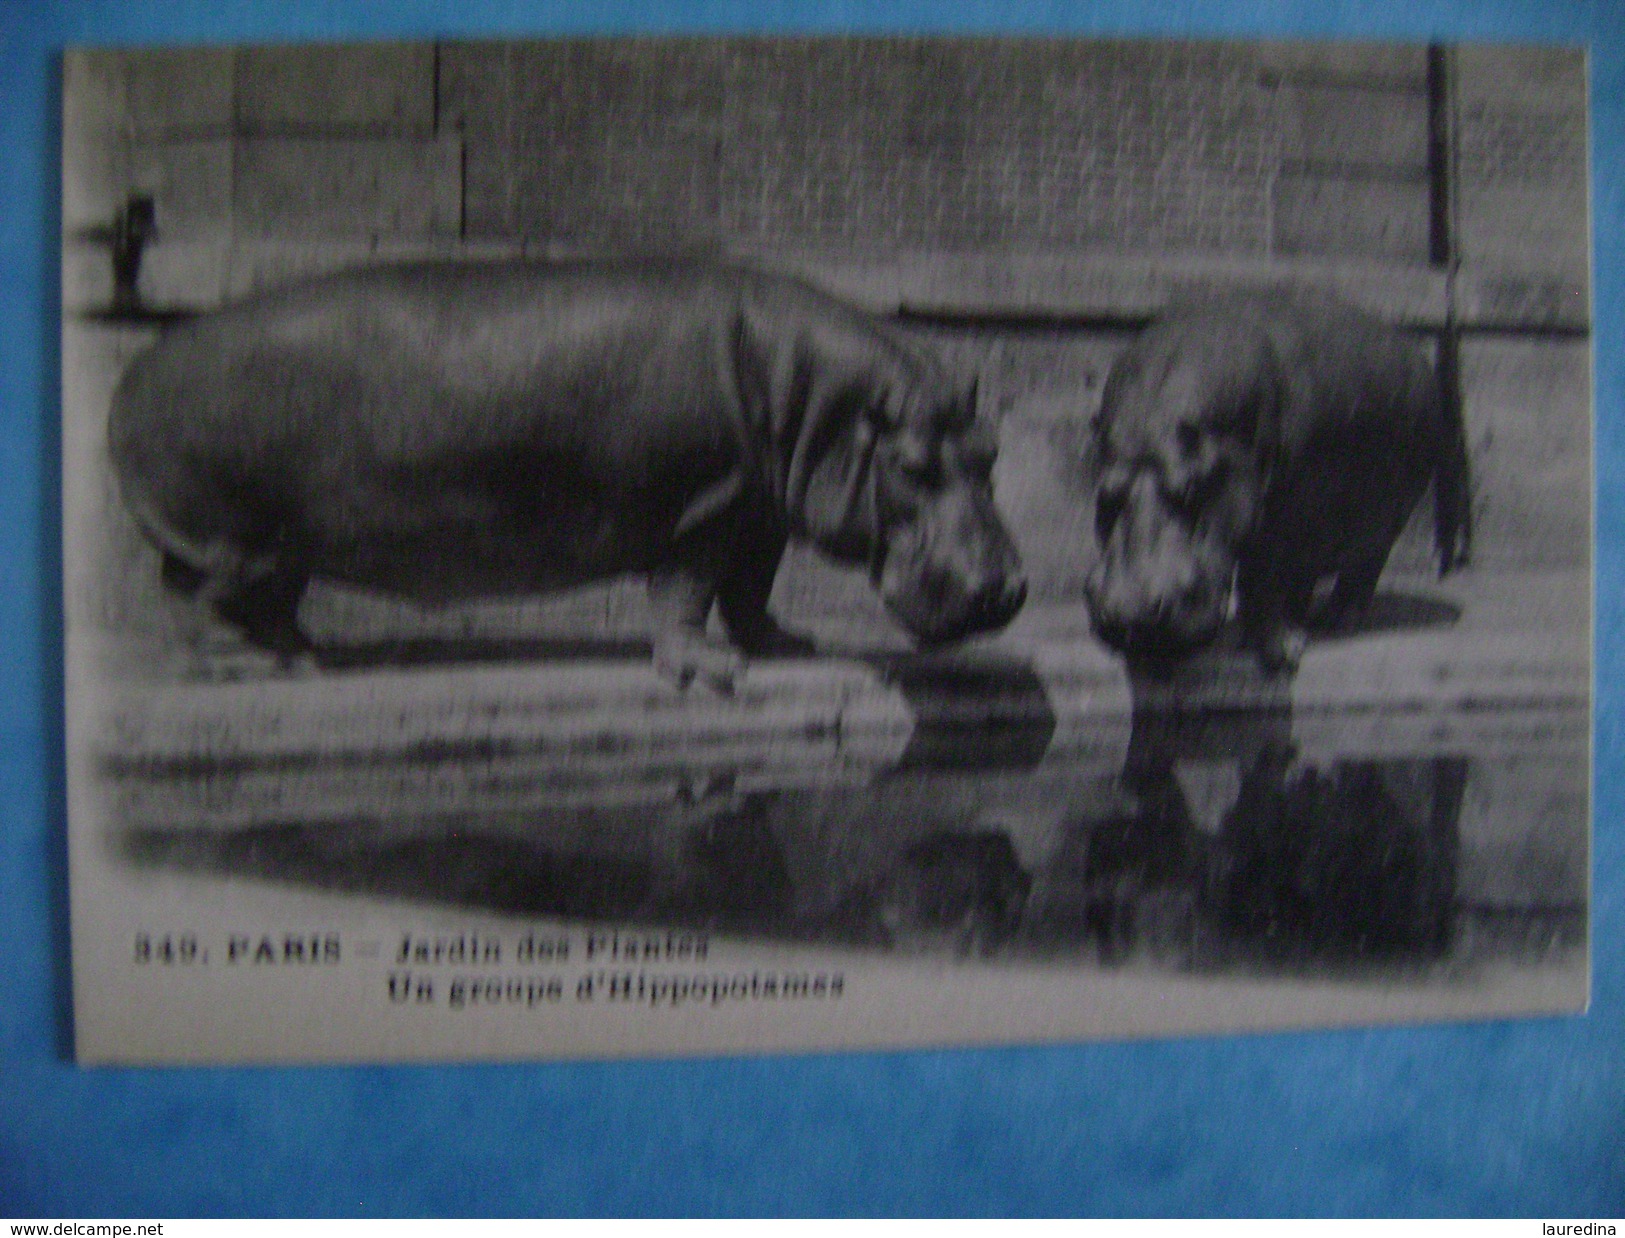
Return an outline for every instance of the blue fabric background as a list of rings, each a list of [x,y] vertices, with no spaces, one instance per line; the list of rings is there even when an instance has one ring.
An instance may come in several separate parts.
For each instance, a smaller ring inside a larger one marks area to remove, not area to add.
[[[527,1214],[1523,1214],[1550,1217],[1625,1215],[1625,854],[1621,591],[1625,584],[1625,366],[1620,347],[1625,309],[1625,4],[1612,0],[1037,0],[1018,5],[857,0],[531,0],[164,0],[0,0],[0,648],[0,1216]],[[1599,505],[1594,1000],[1589,1017],[1449,1027],[1035,1049],[565,1066],[143,1071],[81,1071],[66,1060],[68,981],[63,814],[57,337],[58,51],[71,44],[637,30],[946,30],[1558,40],[1593,46]]]

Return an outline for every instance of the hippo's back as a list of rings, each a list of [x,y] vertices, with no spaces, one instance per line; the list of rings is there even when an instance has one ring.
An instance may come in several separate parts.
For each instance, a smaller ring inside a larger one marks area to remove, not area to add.
[[[444,263],[368,269],[313,280],[236,303],[174,330],[132,365],[114,402],[113,428],[115,444],[153,433],[204,437],[211,450],[245,449],[260,453],[301,437],[373,436],[381,449],[410,436],[429,452],[437,436],[481,433],[497,438],[513,429],[503,415],[554,416],[561,428],[574,424],[569,406],[585,399],[612,400],[617,392],[662,379],[693,383],[694,373],[679,373],[681,359],[700,365],[691,347],[737,299],[737,273],[699,266],[458,264]]]
[[[1366,311],[1336,299],[1307,293],[1236,298],[1230,311],[1264,339],[1273,367],[1277,409],[1273,434],[1273,475],[1251,542],[1254,553],[1273,559],[1278,573],[1305,575],[1384,559],[1418,501],[1443,464],[1450,437],[1438,380],[1418,341]],[[1453,513],[1440,515],[1441,539],[1455,538]]]
[[[410,591],[437,577],[452,593],[519,590],[636,567],[697,482],[731,468],[738,452],[737,397],[726,352],[743,273],[695,264],[625,265],[420,264],[339,274],[267,293],[194,320],[170,333],[130,367],[113,400],[109,448],[128,503],[157,541],[176,552],[225,542],[250,553],[274,543],[295,545],[314,573]]]
[[[1336,298],[1305,292],[1242,293],[1197,305],[1168,319],[1168,326],[1199,334],[1220,320],[1237,335],[1255,337],[1265,348],[1273,374],[1280,414],[1277,447],[1289,458],[1327,447],[1335,439],[1341,452],[1372,441],[1417,458],[1424,469],[1430,468],[1440,429],[1441,413],[1436,376],[1416,342],[1369,312]],[[1228,354],[1238,365],[1250,352],[1242,347]]]

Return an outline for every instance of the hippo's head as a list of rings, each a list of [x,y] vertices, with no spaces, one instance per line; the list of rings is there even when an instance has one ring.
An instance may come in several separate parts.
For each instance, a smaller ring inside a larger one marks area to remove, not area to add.
[[[1214,355],[1168,354],[1153,348],[1131,348],[1112,369],[1096,419],[1093,450],[1098,470],[1095,527],[1102,554],[1084,589],[1093,626],[1102,641],[1127,656],[1152,663],[1176,660],[1213,640],[1228,617],[1238,561],[1254,524],[1268,479],[1275,404],[1271,393],[1261,387],[1256,360],[1225,353],[1227,340],[1212,340]]]
[[[923,643],[937,643],[1003,627],[1016,615],[1025,600],[1026,587],[1017,550],[996,509],[990,480],[997,447],[986,426],[973,426],[964,432],[944,434],[934,442],[904,433],[884,441],[876,452],[874,481],[881,542],[878,557],[871,560],[876,586],[889,611]]]
[[[991,479],[997,444],[991,429],[973,420],[974,389],[945,414],[906,418],[864,418],[817,472],[832,484],[809,488],[804,520],[816,543],[840,557],[867,563],[873,583],[890,613],[923,645],[938,644],[1001,628],[1018,614],[1027,592],[1018,552],[995,507]]]

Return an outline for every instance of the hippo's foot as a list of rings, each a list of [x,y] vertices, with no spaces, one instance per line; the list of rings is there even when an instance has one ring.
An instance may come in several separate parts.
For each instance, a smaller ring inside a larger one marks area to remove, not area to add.
[[[258,678],[272,676],[287,678],[309,678],[319,673],[321,668],[318,652],[315,646],[295,630],[277,633],[275,640],[264,640],[246,635],[224,638],[212,655],[213,660],[221,669],[220,674],[228,678]]]
[[[682,690],[697,680],[721,694],[732,694],[736,681],[745,671],[746,659],[737,649],[702,632],[685,629],[660,634],[654,641],[654,664],[657,671]]]
[[[1254,650],[1261,671],[1268,676],[1294,673],[1309,642],[1302,616],[1307,612],[1310,599],[1307,584],[1300,591],[1271,580],[1250,579],[1238,574],[1236,610],[1243,645]]]
[[[275,640],[255,639],[238,623],[224,621],[214,609],[166,592],[162,607],[167,638],[179,657],[179,666],[187,678],[213,682],[235,682],[283,677],[305,677],[316,673],[319,668],[315,648],[297,629],[290,626],[276,633]]]

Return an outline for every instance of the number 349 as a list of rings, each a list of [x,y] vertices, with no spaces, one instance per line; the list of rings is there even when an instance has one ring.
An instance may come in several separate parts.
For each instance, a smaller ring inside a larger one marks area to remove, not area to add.
[[[138,965],[156,964],[165,965],[177,965],[196,964],[206,962],[206,951],[201,947],[195,934],[189,933],[155,935],[146,933],[137,933],[133,943],[133,961]]]

